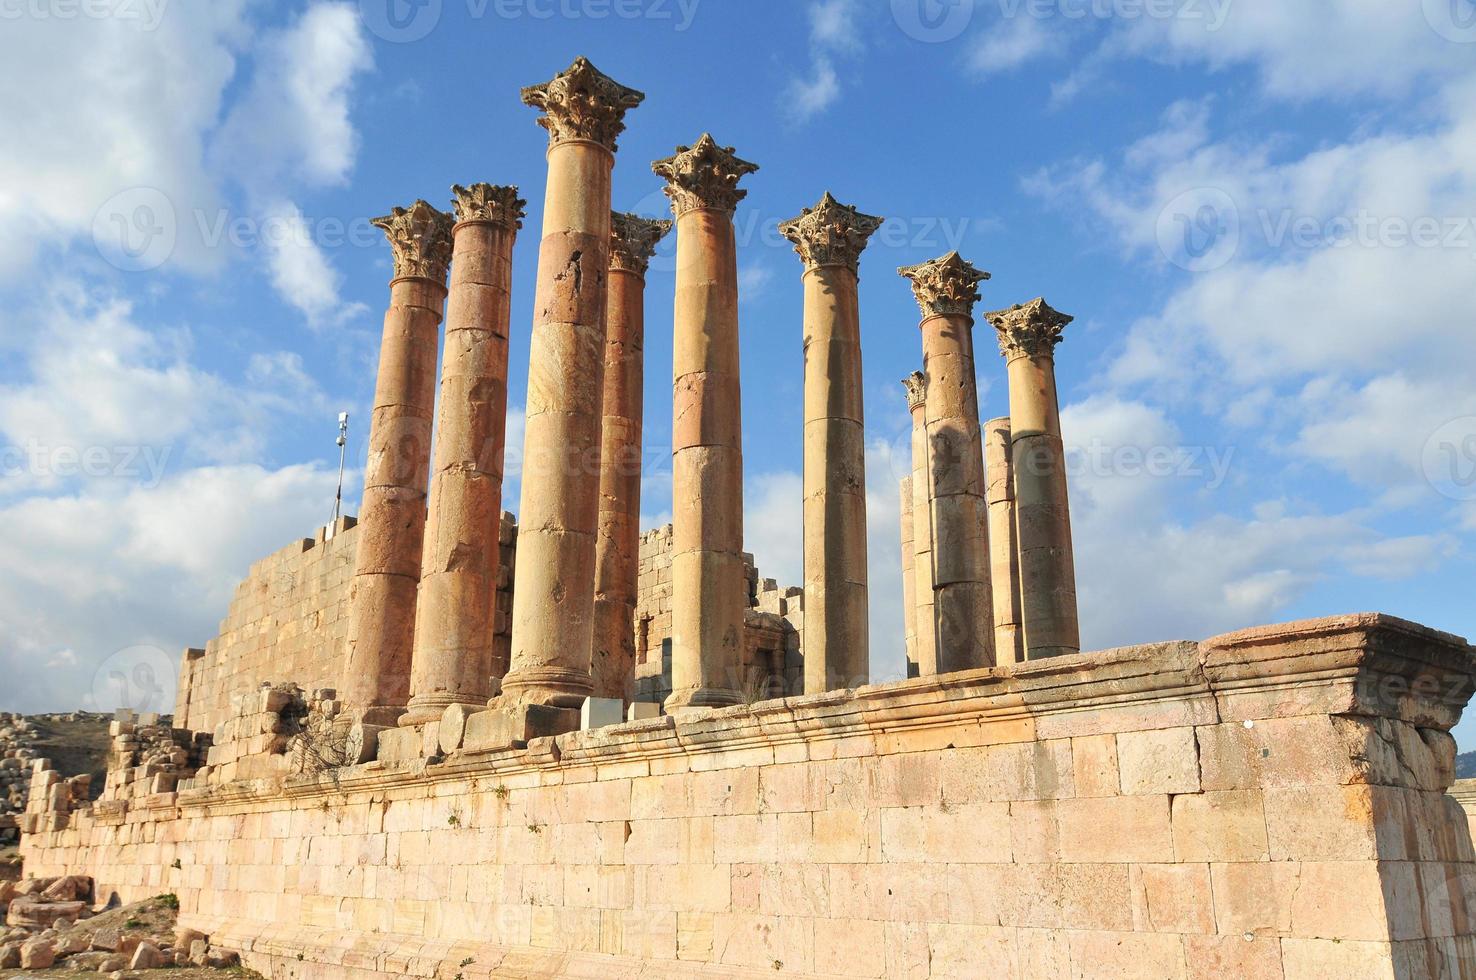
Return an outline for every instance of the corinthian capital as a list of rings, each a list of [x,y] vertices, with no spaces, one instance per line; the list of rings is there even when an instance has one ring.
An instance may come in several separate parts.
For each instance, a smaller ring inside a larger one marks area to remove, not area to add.
[[[415,277],[428,279],[445,284],[451,255],[453,218],[422,200],[418,200],[409,208],[395,207],[390,215],[373,219],[372,224],[383,229],[393,250],[395,278]]]
[[[612,212],[612,224],[610,266],[611,270],[624,270],[643,276],[659,242],[667,235],[674,225],[674,221],[663,219],[647,219],[631,213]]]
[[[1052,308],[1040,297],[1027,303],[1014,305],[1009,309],[986,314],[986,319],[998,330],[1001,352],[1005,358],[1052,356],[1055,346],[1062,340],[1062,330],[1075,319]]]
[[[454,214],[458,222],[487,222],[514,230],[522,227],[523,209],[527,202],[519,198],[517,186],[505,186],[477,183],[468,188],[457,185],[452,186]]]
[[[523,88],[521,95],[523,103],[544,110],[538,124],[549,130],[551,146],[568,140],[585,140],[600,143],[613,153],[617,147],[617,138],[625,127],[623,120],[625,112],[639,105],[645,99],[643,93],[619,84],[599,71],[582,55],[566,70],[547,83]]]
[[[989,279],[990,274],[976,268],[960,256],[956,250],[943,256],[914,266],[898,268],[899,274],[911,280],[915,297],[924,316],[957,315],[972,317],[973,306],[980,298],[978,284]]]
[[[757,171],[760,167],[736,157],[734,147],[720,147],[710,134],[703,134],[694,146],[679,146],[674,156],[654,162],[651,169],[668,181],[665,192],[671,200],[674,213],[679,216],[693,210],[714,209],[732,212],[747,193],[736,186],[743,176]]]
[[[917,371],[902,379],[902,384],[906,390],[909,409],[915,411],[925,405],[926,399],[926,378],[923,372]]]
[[[858,270],[860,253],[866,248],[869,238],[883,224],[884,218],[861,213],[855,207],[841,204],[827,191],[815,207],[803,209],[800,216],[780,224],[778,231],[795,244],[795,251],[800,255],[808,270],[830,265],[843,266],[855,274]]]

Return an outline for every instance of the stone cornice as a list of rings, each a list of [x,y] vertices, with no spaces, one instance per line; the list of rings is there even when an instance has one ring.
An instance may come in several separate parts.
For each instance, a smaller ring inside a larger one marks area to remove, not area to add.
[[[671,219],[648,219],[632,213],[611,212],[612,222],[610,268],[644,276],[658,244],[673,229],[674,223]]]
[[[737,187],[740,178],[759,170],[757,165],[738,158],[733,147],[722,147],[705,132],[693,146],[678,146],[675,155],[652,163],[653,172],[667,180],[665,191],[677,216],[696,210],[711,209],[732,212],[748,192]]]
[[[914,411],[925,406],[926,400],[926,378],[922,371],[918,371],[911,374],[900,381],[906,390],[909,410]]]
[[[198,807],[248,810],[265,800],[383,793],[449,781],[501,777],[550,769],[581,770],[689,756],[720,754],[726,767],[772,763],[778,747],[872,738],[877,754],[1092,734],[1138,724],[1149,711],[1161,727],[1208,725],[1318,714],[1388,717],[1446,732],[1457,721],[1476,684],[1476,653],[1463,639],[1380,614],[1361,614],[1250,629],[1197,643],[1186,641],[1128,647],[700,712],[678,720],[669,716],[550,738],[488,752],[457,752],[440,763],[367,764],[326,773],[179,791],[176,805],[185,811]]]
[[[418,200],[409,208],[395,207],[390,215],[373,219],[372,224],[384,230],[393,250],[395,278],[423,278],[445,285],[452,251],[452,230],[454,222],[450,215],[440,211],[423,200]]]
[[[1074,318],[1056,311],[1040,297],[1027,303],[1015,305],[1006,310],[987,313],[986,318],[997,331],[1001,353],[1006,358],[1053,356],[1054,347],[1062,340],[1062,331]]]
[[[974,305],[980,298],[978,284],[991,278],[989,273],[978,269],[962,258],[957,251],[952,251],[943,256],[914,266],[898,268],[899,275],[911,280],[914,295],[925,319],[937,316],[963,316],[972,318]]]
[[[643,93],[619,84],[598,70],[582,55],[566,70],[547,83],[522,88],[522,102],[545,112],[538,123],[550,132],[550,146],[569,141],[591,141],[602,145],[612,153],[617,150],[617,138],[624,129],[624,114],[642,103],[645,97]]]
[[[831,265],[847,268],[854,274],[858,272],[860,254],[866,248],[869,238],[883,224],[884,218],[861,213],[853,206],[841,204],[827,190],[816,207],[803,209],[800,216],[780,224],[779,231],[792,242],[808,270]]]
[[[515,186],[493,185],[486,183],[476,183],[468,187],[452,185],[454,215],[459,223],[486,222],[512,230],[521,229],[527,202],[519,197],[519,188]]]

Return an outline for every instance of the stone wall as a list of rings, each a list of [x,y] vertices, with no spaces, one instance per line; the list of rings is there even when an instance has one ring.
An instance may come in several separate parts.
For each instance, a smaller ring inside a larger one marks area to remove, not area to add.
[[[763,976],[1269,978],[1404,978],[1476,976],[1472,843],[1464,812],[1450,795],[1455,747],[1448,733],[1472,693],[1473,650],[1462,640],[1385,617],[1356,616],[1247,631],[1208,641],[1131,648],[862,688],[534,740],[525,747],[398,766],[374,763],[329,775],[237,783],[140,799],[120,813],[74,814],[67,829],[26,836],[28,874],[91,873],[102,896],[179,895],[184,922],[243,952],[248,966],[299,978],[555,976]]]
[[[213,732],[232,715],[232,699],[255,693],[263,683],[292,682],[306,690],[339,688],[345,649],[354,563],[358,537],[353,518],[343,518],[329,537],[321,530],[316,538],[305,538],[255,563],[238,587],[218,636],[201,649],[187,650],[182,663],[174,718],[177,726],[199,732]],[[502,560],[498,586],[497,640],[505,663],[510,637],[511,584],[516,544],[516,524],[511,514],[503,513],[500,541]]]
[[[752,700],[803,693],[803,662],[799,639],[803,628],[803,590],[796,587],[780,587],[774,579],[761,578],[751,554],[743,554],[748,609],[745,615],[745,642],[740,668],[746,673],[737,686]],[[670,693],[672,610],[671,558],[673,526],[669,524],[640,535],[638,593],[635,614],[637,699],[660,702]]]

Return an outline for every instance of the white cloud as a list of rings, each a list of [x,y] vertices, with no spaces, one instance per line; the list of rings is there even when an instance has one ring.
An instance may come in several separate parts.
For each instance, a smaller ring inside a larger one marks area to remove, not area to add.
[[[130,647],[154,648],[153,662],[173,664],[184,645],[201,645],[212,635],[246,569],[269,548],[309,534],[327,519],[338,474],[324,465],[291,466],[273,471],[257,465],[203,467],[171,478],[156,490],[95,483],[63,497],[35,497],[0,506],[0,518],[10,530],[0,538],[0,567],[7,569],[7,587],[0,591],[0,667],[11,680],[5,689],[4,710],[68,710],[86,703],[99,679],[94,675],[112,654]]]
[[[984,74],[1010,71],[1036,59],[1056,54],[1066,48],[1067,36],[1058,29],[1041,19],[1027,16],[996,19],[977,32],[973,47],[968,56],[968,65],[975,73]]]
[[[341,298],[342,276],[332,265],[323,251],[313,239],[310,226],[296,205],[284,200],[264,207],[264,223],[279,230],[264,240],[272,284],[280,295],[303,314],[310,326],[320,328],[342,324],[367,312],[367,307],[361,303],[348,303]]]
[[[213,158],[258,193],[284,179],[313,186],[341,184],[349,176],[360,140],[349,114],[355,79],[374,64],[356,7],[348,3],[319,3],[310,6],[292,26],[266,35],[260,42],[250,88],[232,108],[215,143]]]
[[[811,61],[808,73],[791,79],[785,87],[780,108],[792,122],[803,123],[819,115],[836,103],[842,94],[842,85],[837,63],[840,58],[857,56],[864,48],[856,18],[860,9],[856,0],[812,0],[806,11],[810,26]]]
[[[240,49],[246,37],[245,0],[213,0],[209,3],[169,4],[156,24],[124,17],[30,18],[23,24],[11,20],[0,34],[0,89],[25,95],[7,100],[6,151],[0,158],[0,268],[18,277],[25,275],[40,243],[61,243],[90,236],[95,215],[114,196],[140,186],[159,190],[179,214],[219,207],[219,187],[202,166],[204,137],[220,114],[223,91],[235,72]],[[218,261],[185,224],[173,256],[180,266],[197,270],[213,267]]]
[[[753,555],[761,575],[777,580],[783,586],[803,584],[803,482],[801,474],[790,470],[746,476],[744,492],[744,548]]]

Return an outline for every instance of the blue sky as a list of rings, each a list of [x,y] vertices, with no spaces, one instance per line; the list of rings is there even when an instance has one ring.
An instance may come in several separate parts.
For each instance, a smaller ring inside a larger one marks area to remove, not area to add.
[[[286,3],[164,0],[31,0],[4,6],[0,50],[7,148],[0,156],[0,522],[0,659],[10,677],[0,709],[59,709],[102,698],[112,671],[144,662],[167,675],[178,648],[208,640],[249,562],[324,523],[332,503],[337,412],[354,413],[351,468],[361,465],[390,253],[367,219],[420,197],[447,208],[451,183],[517,183],[531,203],[515,258],[509,449],[518,450],[547,138],[517,94],[583,55],[648,99],[629,116],[615,171],[615,207],[659,215],[665,204],[648,164],[706,131],[761,166],[740,211],[747,540],[766,576],[800,581],[800,261],[774,228],[828,191],[889,221],[862,258],[874,675],[896,674],[901,662],[896,479],[907,472],[907,414],[898,379],[919,365],[916,305],[894,269],[956,248],[994,277],[983,289],[986,311],[1039,296],[1076,317],[1057,356],[1073,485],[1084,640],[1089,647],[1207,635],[1261,622],[1381,609],[1469,636],[1476,509],[1476,329],[1476,6],[1469,0],[1356,0],[1278,5],[1242,0],[455,0]],[[669,511],[671,265],[658,257],[648,281],[646,517],[654,525]],[[986,327],[979,333],[981,412],[1006,414],[1004,371]]]

